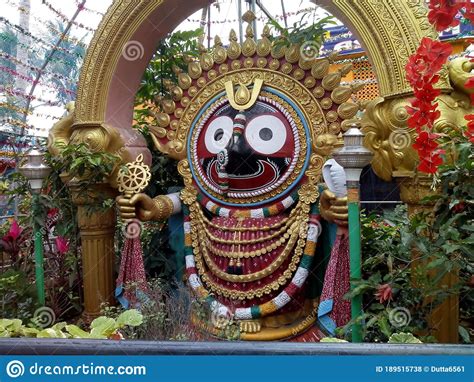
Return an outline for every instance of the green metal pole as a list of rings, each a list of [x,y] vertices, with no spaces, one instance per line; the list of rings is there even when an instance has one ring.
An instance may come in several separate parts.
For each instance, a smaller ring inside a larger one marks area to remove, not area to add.
[[[36,220],[33,216],[34,222],[34,241],[35,263],[35,268],[36,282],[37,294],[39,302],[41,306],[45,306],[45,293],[44,270],[44,262],[43,243],[41,230]],[[33,201],[36,205],[34,210],[38,210],[39,206],[39,196],[35,194],[33,197]]]
[[[354,283],[361,280],[361,243],[360,238],[361,234],[360,223],[359,192],[359,186],[358,182],[353,182],[357,184],[348,184],[348,217],[350,264],[350,269],[351,289],[354,289]],[[351,301],[351,317],[353,321],[362,314],[362,296],[353,297]],[[363,342],[362,327],[360,323],[355,323],[352,327],[352,342]]]

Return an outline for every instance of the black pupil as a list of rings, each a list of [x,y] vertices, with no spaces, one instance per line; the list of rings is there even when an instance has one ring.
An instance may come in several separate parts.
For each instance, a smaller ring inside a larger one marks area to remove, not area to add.
[[[260,130],[259,135],[262,140],[267,141],[271,140],[273,136],[273,133],[271,129],[266,127]]]
[[[222,129],[218,129],[215,133],[214,137],[215,141],[217,141],[221,140],[224,134],[224,133]]]

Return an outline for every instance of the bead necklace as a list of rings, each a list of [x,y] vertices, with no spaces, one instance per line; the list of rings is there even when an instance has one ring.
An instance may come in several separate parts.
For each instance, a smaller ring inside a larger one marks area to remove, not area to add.
[[[271,274],[278,269],[293,251],[296,242],[299,236],[301,240],[299,240],[297,249],[295,249],[295,258],[297,253],[301,253],[303,252],[302,248],[305,243],[307,225],[302,225],[299,235],[297,229],[292,235],[286,247],[270,265],[264,269],[254,273],[242,275],[240,274],[229,274],[221,270],[210,257],[207,251],[206,244],[201,242],[200,248],[201,248],[202,257],[213,274],[223,280],[234,282],[249,282],[259,280]]]

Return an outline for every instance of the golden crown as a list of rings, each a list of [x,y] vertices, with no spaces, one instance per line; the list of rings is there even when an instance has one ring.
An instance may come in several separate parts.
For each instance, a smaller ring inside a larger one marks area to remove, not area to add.
[[[303,44],[292,44],[285,46],[276,43],[272,38],[269,27],[265,25],[260,39],[255,41],[251,23],[246,28],[245,40],[240,45],[235,31],[231,30],[229,38],[230,44],[225,48],[219,36],[215,36],[213,49],[209,51],[200,43],[198,59],[186,55],[187,72],[175,66],[173,70],[177,77],[177,84],[170,80],[165,80],[164,84],[171,96],[165,98],[159,97],[157,106],[153,112],[155,121],[149,128],[156,148],[175,159],[184,159],[186,155],[186,141],[189,129],[201,111],[212,98],[224,91],[232,107],[238,110],[244,110],[252,105],[262,86],[278,89],[303,109],[311,131],[313,148],[324,155],[329,154],[326,147],[337,145],[338,138],[347,127],[347,120],[353,118],[362,106],[351,101],[351,96],[362,88],[362,84],[341,85],[341,81],[352,69],[352,64],[345,64],[331,71],[331,66],[337,58],[337,52],[323,58],[309,57]]]

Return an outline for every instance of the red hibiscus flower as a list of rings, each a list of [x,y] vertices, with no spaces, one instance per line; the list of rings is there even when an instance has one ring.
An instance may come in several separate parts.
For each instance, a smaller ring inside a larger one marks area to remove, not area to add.
[[[442,31],[450,27],[458,26],[459,22],[455,17],[463,5],[462,3],[449,0],[431,0],[429,5],[430,11],[428,14],[428,19],[430,23],[434,25],[437,31]]]
[[[421,131],[418,135],[413,146],[417,151],[427,152],[431,152],[432,151],[438,147],[438,144],[436,140],[439,136],[438,134],[429,132],[427,131]]]
[[[441,155],[446,152],[443,150],[437,150],[435,151],[426,153],[427,155],[421,157],[420,162],[418,166],[418,170],[425,173],[432,174],[436,173],[439,167],[443,162]]]
[[[63,255],[68,252],[69,248],[69,242],[64,237],[58,236],[55,240],[57,250],[60,255]]]
[[[440,111],[434,111],[430,108],[425,105],[421,105],[420,109],[414,108],[407,105],[407,112],[411,115],[407,122],[409,127],[415,129],[419,132],[423,126],[427,126],[431,127],[434,122],[440,115]]]
[[[376,291],[375,296],[379,301],[380,303],[384,303],[385,301],[389,301],[393,299],[392,289],[390,285],[391,284],[382,284],[377,287],[377,293]]]
[[[437,96],[441,94],[441,93],[440,89],[434,89],[430,86],[426,86],[422,88],[418,88],[414,89],[414,94],[416,98],[416,100],[414,100],[412,104],[414,107],[418,107],[417,103],[426,103],[430,104],[435,100]],[[437,106],[437,104],[434,108],[434,110]]]
[[[437,73],[445,63],[447,59],[452,53],[452,46],[448,43],[441,42],[437,40],[433,40],[425,36],[421,41],[420,46],[417,51],[417,53],[423,56],[427,63],[430,63],[430,69],[433,74]]]

